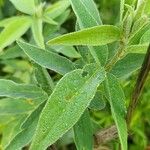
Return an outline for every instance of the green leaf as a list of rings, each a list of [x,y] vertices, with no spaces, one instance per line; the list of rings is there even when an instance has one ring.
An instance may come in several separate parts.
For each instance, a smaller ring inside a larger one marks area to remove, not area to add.
[[[31,59],[41,66],[55,71],[63,75],[64,74],[70,71],[75,69],[74,65],[70,60],[55,53],[41,49],[32,45],[28,44],[24,42],[19,41],[17,42],[18,44],[24,51],[28,56]]]
[[[82,29],[99,25],[103,24],[102,23],[98,10],[96,7],[96,5],[93,0],[70,0],[71,4],[72,7],[75,14],[77,18],[77,22],[79,25],[79,29]],[[97,63],[100,64],[104,65],[106,63],[108,56],[108,49],[106,45],[104,46],[90,47],[88,48],[90,53],[91,53]]]
[[[5,99],[1,99],[0,102],[0,115],[8,115],[23,114],[28,113],[33,110],[36,105],[35,104],[33,100],[16,99],[8,98],[3,98]]]
[[[9,23],[12,23],[10,22],[15,21],[19,19],[21,17],[19,16],[15,16],[13,17],[7,18],[0,21],[0,27],[5,27],[9,25]]]
[[[127,47],[126,50],[127,53],[136,53],[145,54],[147,51],[148,45],[144,44],[141,44],[137,45],[132,45]]]
[[[40,48],[45,49],[44,39],[43,34],[43,22],[41,18],[33,18],[32,21],[32,26],[31,27],[33,36],[36,43]]]
[[[143,35],[140,40],[140,43],[145,44],[149,44],[150,42],[150,29],[146,31]]]
[[[4,28],[0,34],[0,51],[2,51],[2,49],[13,43],[16,39],[20,38],[29,28],[31,24],[31,18],[29,17],[21,16],[23,17],[19,17],[19,18],[12,21]]]
[[[34,139],[32,144],[30,150],[38,150],[45,149],[50,145],[54,143],[57,140],[64,134],[76,123],[83,113],[88,106],[90,102],[94,96],[99,85],[105,78],[105,72],[103,68],[97,68],[94,64],[86,66],[82,71],[82,69],[78,69],[68,73],[58,82],[55,89],[49,98],[46,105],[41,114],[40,118]]]
[[[107,97],[109,101],[111,108],[112,115],[114,119],[115,123],[117,127],[119,137],[121,145],[121,149],[123,150],[127,150],[127,127],[125,117],[126,108],[125,107],[125,98],[124,93],[121,87],[120,86],[118,81],[116,77],[111,74],[108,74],[105,83],[105,88],[107,93]]]
[[[97,8],[96,7],[96,6],[93,0],[70,0],[70,2],[75,14],[77,17],[78,22],[81,29],[90,27],[95,26],[102,24],[102,22]]]
[[[132,35],[130,36],[129,41],[129,45],[132,45],[139,44],[140,40],[144,33],[148,31],[150,27],[150,23],[147,24],[143,26],[145,27],[143,27],[138,30]]]
[[[54,4],[47,7],[44,12],[44,16],[46,16],[52,19],[54,19],[62,14],[70,5],[69,0],[63,0],[59,1]]]
[[[97,110],[101,110],[105,108],[106,104],[104,100],[104,96],[102,92],[98,91],[97,91],[94,97],[89,106],[90,109]]]
[[[17,45],[14,46],[9,48],[5,51],[2,51],[1,56],[0,54],[0,59],[6,60],[7,59],[13,59],[17,57],[21,57],[25,56],[23,52],[19,46]]]
[[[25,146],[30,143],[32,139],[36,129],[39,118],[39,116],[45,104],[45,102],[44,102],[38,106],[26,119],[23,123],[21,127],[22,131],[19,132],[10,142],[5,149],[6,150],[19,150],[23,148]]]
[[[78,121],[75,125],[74,128],[74,132],[75,142],[77,150],[92,150],[93,148],[93,131],[91,122],[90,117],[88,110],[86,110]]]
[[[146,3],[144,13],[148,15],[150,15],[150,0],[146,0]]]
[[[120,78],[125,77],[129,75],[140,68],[142,64],[144,57],[144,55],[142,54],[138,54],[132,53],[134,54],[129,54],[125,57],[116,63],[114,67],[112,68],[111,73],[115,75],[116,77]]]
[[[125,0],[121,0],[120,3],[120,23],[121,23],[123,19],[123,15],[124,11]]]
[[[89,45],[93,46],[100,45],[104,45],[116,41],[120,40],[120,30],[116,26],[108,25],[100,25],[102,26],[98,26],[81,30],[76,32],[71,33],[64,35],[61,36],[53,39],[49,41],[48,42],[49,45]]]
[[[5,97],[18,98],[34,99],[39,99],[46,100],[47,98],[47,94],[41,89],[40,88],[33,85],[19,84],[14,82],[10,80],[0,79],[0,97],[4,97],[5,95]]]
[[[33,64],[34,66],[34,72],[36,80],[40,87],[49,95],[51,94],[54,88],[54,84],[52,79],[48,72],[45,68],[42,67],[37,64]]]
[[[52,46],[52,47],[55,51],[64,55],[71,58],[80,58],[81,57],[79,53],[77,52],[73,46],[64,46],[60,45],[62,46]]]
[[[34,0],[10,0],[17,10],[21,11],[22,12],[27,14],[31,14],[31,15],[35,13],[35,5]]]
[[[26,114],[20,115],[19,114],[17,115],[12,117],[11,115],[9,116],[8,114],[8,116],[13,118],[11,121],[10,119],[8,123],[3,126],[2,135],[3,136],[2,139],[1,144],[4,149],[14,137],[21,131],[20,127],[22,122],[23,122],[27,115]],[[3,117],[2,115],[1,117]]]

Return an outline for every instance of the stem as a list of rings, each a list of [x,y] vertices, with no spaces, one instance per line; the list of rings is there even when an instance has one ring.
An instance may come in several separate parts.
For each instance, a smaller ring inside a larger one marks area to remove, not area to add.
[[[133,92],[132,97],[130,101],[129,108],[128,106],[127,119],[127,125],[130,126],[131,118],[132,120],[133,113],[136,108],[139,101],[139,98],[145,82],[149,73],[150,69],[150,45],[149,45],[144,61],[142,65],[142,67],[138,76],[138,78]]]
[[[120,45],[118,51],[117,52],[113,57],[108,63],[106,66],[106,70],[109,71],[111,70],[114,65],[115,65],[117,61],[121,59],[124,55],[124,50],[126,46],[125,42],[126,43],[127,42],[120,41]]]
[[[114,125],[111,126],[111,127],[103,129],[103,130],[99,132],[94,135],[95,141],[95,147],[96,149],[99,145],[104,144],[118,137],[117,127]]]

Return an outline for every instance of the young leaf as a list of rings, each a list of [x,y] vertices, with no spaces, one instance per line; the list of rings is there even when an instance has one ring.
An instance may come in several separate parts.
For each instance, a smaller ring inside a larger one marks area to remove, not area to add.
[[[12,21],[15,21],[19,19],[21,17],[19,16],[15,16],[13,17],[7,18],[0,21],[0,27],[5,27],[9,25]]]
[[[125,0],[120,0],[120,23],[121,23],[123,19],[123,15],[124,11]]]
[[[23,17],[19,17],[19,18],[12,21],[4,28],[0,34],[0,51],[4,48],[12,43],[17,39],[19,38],[27,31],[31,24],[31,18],[29,17],[21,16]]]
[[[144,57],[144,55],[142,54],[136,54],[132,53],[134,54],[129,54],[125,57],[116,63],[114,67],[112,68],[111,73],[117,77],[117,78],[121,78],[129,75],[140,68],[142,64]]]
[[[29,14],[31,15],[35,13],[35,5],[34,0],[10,0],[17,10],[18,10],[24,13]]]
[[[33,18],[32,21],[32,26],[31,27],[33,36],[36,43],[40,48],[45,49],[44,39],[43,34],[43,23],[42,19],[38,18]]]
[[[93,148],[93,133],[91,121],[90,116],[88,110],[86,110],[82,115],[81,117],[75,125],[73,129],[74,129],[74,134],[76,146],[77,150],[92,150]]]
[[[59,1],[54,4],[47,7],[44,12],[44,16],[46,16],[52,19],[54,19],[62,14],[70,5],[69,0],[63,0]]]
[[[129,41],[129,45],[132,45],[139,44],[141,38],[144,34],[144,33],[148,31],[150,27],[150,23],[147,24],[143,27],[138,30],[132,35],[130,36]]]
[[[65,133],[76,123],[83,113],[88,106],[90,102],[94,96],[99,85],[105,78],[105,72],[103,68],[99,68],[94,65],[96,64],[94,64],[86,66],[82,71],[82,69],[78,69],[68,73],[60,80],[55,89],[49,98],[49,99],[46,105],[41,114],[40,118],[34,139],[32,144],[30,150],[38,150],[45,149],[50,145],[54,143],[57,140]]]
[[[120,40],[120,30],[116,26],[108,25],[100,25],[102,26],[98,26],[85,29],[75,32],[64,35],[61,36],[53,39],[49,41],[48,42],[49,45],[92,45],[90,46],[104,45],[116,41]]]
[[[127,150],[127,129],[125,117],[125,111],[126,113],[125,104],[125,98],[124,93],[121,87],[120,86],[118,81],[116,77],[111,74],[108,74],[105,83],[105,88],[107,93],[107,97],[109,101],[111,108],[112,115],[114,119],[115,123],[117,127],[119,137],[121,145],[121,149],[123,150]]]
[[[145,54],[147,51],[148,45],[144,44],[141,44],[137,45],[132,45],[127,47],[126,50],[127,53],[136,53]]]
[[[30,58],[38,64],[42,66],[43,67],[48,68],[57,72],[63,75],[64,74],[70,71],[75,69],[74,65],[73,64],[70,60],[55,53],[49,51],[43,50],[37,47],[31,45],[24,42],[19,41],[17,42],[18,44],[24,51],[29,57]]]
[[[14,82],[10,80],[0,79],[0,97],[5,97],[3,96],[14,98],[20,98],[35,99],[39,99],[46,100],[47,98],[47,94],[41,89],[40,88],[33,85],[19,84]]]

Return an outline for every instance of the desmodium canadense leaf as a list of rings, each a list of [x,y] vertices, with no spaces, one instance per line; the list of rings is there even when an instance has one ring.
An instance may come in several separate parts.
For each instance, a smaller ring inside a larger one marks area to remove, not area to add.
[[[20,84],[14,82],[10,80],[0,79],[0,97],[4,97],[19,98],[35,99],[39,99],[46,100],[48,98],[47,94],[40,88],[34,85]]]
[[[117,78],[121,78],[131,75],[131,73],[132,73],[137,70],[142,66],[142,63],[144,59],[144,54],[139,54],[135,53],[135,54],[130,53],[122,59],[117,62],[113,67],[111,71],[111,73],[117,77]]]
[[[85,45],[94,46],[103,45],[114,42],[115,41],[119,41],[121,36],[119,28],[115,26],[109,25],[100,25],[102,26],[97,26],[89,28],[84,29],[79,31],[67,34],[57,37],[49,41],[48,42],[49,45]]]
[[[29,28],[31,25],[31,18],[26,16],[22,16],[20,17],[17,18],[19,19],[15,18],[17,19],[12,19],[9,23],[0,33],[0,51],[4,48],[11,44],[16,40],[22,36]]]
[[[102,23],[99,12],[96,6],[96,5],[93,0],[70,0],[71,5],[75,14],[77,18],[77,22],[79,26],[79,29],[82,29],[91,27],[95,26],[102,25]],[[92,55],[96,61],[97,62],[101,64],[102,66],[106,63],[108,56],[108,50],[107,45],[104,45],[102,46],[88,47],[89,51]],[[82,48],[79,48],[79,52],[80,50]]]
[[[85,110],[85,111],[78,121],[75,125],[73,129],[74,129],[74,132],[75,142],[77,150],[92,150],[93,148],[93,130],[90,116],[88,110]]]
[[[127,150],[127,127],[125,117],[126,112],[125,103],[125,98],[124,93],[116,77],[111,74],[108,74],[106,79],[105,82],[105,87],[107,95],[107,98],[109,101],[111,108],[112,117],[114,118],[115,123],[117,127],[119,137],[121,145],[121,149],[123,150]]]
[[[35,62],[43,67],[50,69],[59,73],[63,75],[66,73],[75,69],[74,64],[68,59],[55,53],[41,49],[35,46],[28,44],[24,42],[19,41],[17,42],[19,46],[20,46],[30,59],[31,59]]]
[[[105,77],[105,72],[103,68],[98,68],[100,67],[95,66],[95,64],[90,64],[92,65],[88,65],[83,69],[78,69],[68,73],[59,81],[50,97],[49,98],[41,114],[33,142],[32,142],[30,150],[38,150],[45,149],[50,145],[54,143],[57,140],[72,127],[76,123],[90,103],[93,98],[100,83],[104,81]]]
[[[35,13],[36,8],[35,7],[35,1],[33,0],[10,0],[17,10],[18,10],[27,14],[31,14]]]

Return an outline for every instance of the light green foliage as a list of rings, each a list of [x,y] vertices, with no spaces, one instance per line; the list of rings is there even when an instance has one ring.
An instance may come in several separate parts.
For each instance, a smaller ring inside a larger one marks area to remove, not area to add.
[[[140,44],[138,45],[132,45],[126,48],[126,51],[129,53],[138,53],[145,54],[147,50],[148,46],[149,45],[144,44]]]
[[[93,0],[70,0],[71,4],[72,7],[77,18],[77,22],[79,25],[79,29],[82,29],[95,26],[101,25],[102,23],[98,10]],[[103,65],[106,63],[108,55],[108,49],[106,45],[105,46],[89,47],[89,51],[92,55],[97,63]],[[81,52],[80,48],[79,49]]]
[[[70,5],[69,0],[62,0],[57,2],[53,5],[51,5],[46,8],[44,12],[44,16],[51,17],[49,18],[53,19],[61,15],[69,6]]]
[[[36,10],[35,5],[35,4],[34,0],[10,0],[12,3],[16,8],[18,10],[24,13],[29,14],[34,14]]]
[[[42,101],[47,99],[47,95],[43,90],[38,87],[34,86],[36,85],[31,85],[19,84],[14,82],[10,80],[0,79],[0,97],[5,97],[3,96],[14,98],[19,98],[34,99],[41,99]]]
[[[111,108],[112,115],[113,117],[118,130],[118,133],[121,145],[122,150],[127,150],[127,130],[125,118],[125,111],[126,113],[125,104],[125,98],[124,93],[118,82],[117,78],[114,76],[110,74],[107,74],[107,78],[105,82],[105,86],[107,95],[107,97],[109,101]]]
[[[92,150],[93,148],[93,134],[92,125],[90,117],[88,110],[86,110],[82,115],[78,122],[75,124],[74,129],[74,133],[75,141],[77,149],[78,150]]]
[[[71,33],[55,38],[49,41],[48,42],[49,45],[89,45],[94,46],[99,45],[103,45],[114,42],[115,41],[119,41],[121,36],[120,33],[119,28],[115,27],[117,26],[106,25],[102,25],[100,26],[93,27],[91,28],[83,29],[83,30]]]
[[[26,43],[18,41],[18,44],[31,59],[40,65],[46,68],[48,68],[57,72],[61,74],[64,74],[74,69],[75,69],[75,68],[72,62],[68,59],[52,52],[48,52],[50,51],[43,50],[39,48]]]
[[[36,133],[32,144],[30,149],[33,150],[38,150],[47,148],[48,146],[52,144],[58,139],[66,132],[76,123],[87,107],[94,96],[96,92],[98,86],[105,78],[105,73],[103,69],[104,68],[97,68],[96,66],[92,65],[87,65],[83,70],[79,69],[73,71],[65,75],[59,82],[54,90],[41,114]]]
[[[20,99],[4,98],[5,99],[1,99],[0,102],[0,115],[9,115],[14,114],[12,115],[19,114],[23,114],[28,113],[33,110],[36,105],[37,105],[35,101],[31,100]]]
[[[35,132],[39,117],[39,115],[41,112],[45,104],[45,102],[44,102],[38,106],[25,120],[21,126],[21,130],[22,129],[11,141],[7,146],[5,149],[8,150],[20,150],[20,149],[28,144],[29,144],[29,141],[30,143]]]
[[[7,25],[6,26],[2,31],[0,34],[0,51],[2,51],[2,49],[11,44],[16,40],[19,38],[27,31],[31,24],[31,18],[29,17],[23,16],[18,19],[19,18],[13,18],[9,24]]]
[[[38,18],[33,18],[32,23],[32,28],[31,26],[33,36],[35,40],[35,41],[39,47],[45,49],[44,39],[43,35],[42,31],[43,33],[43,24],[42,19]]]

